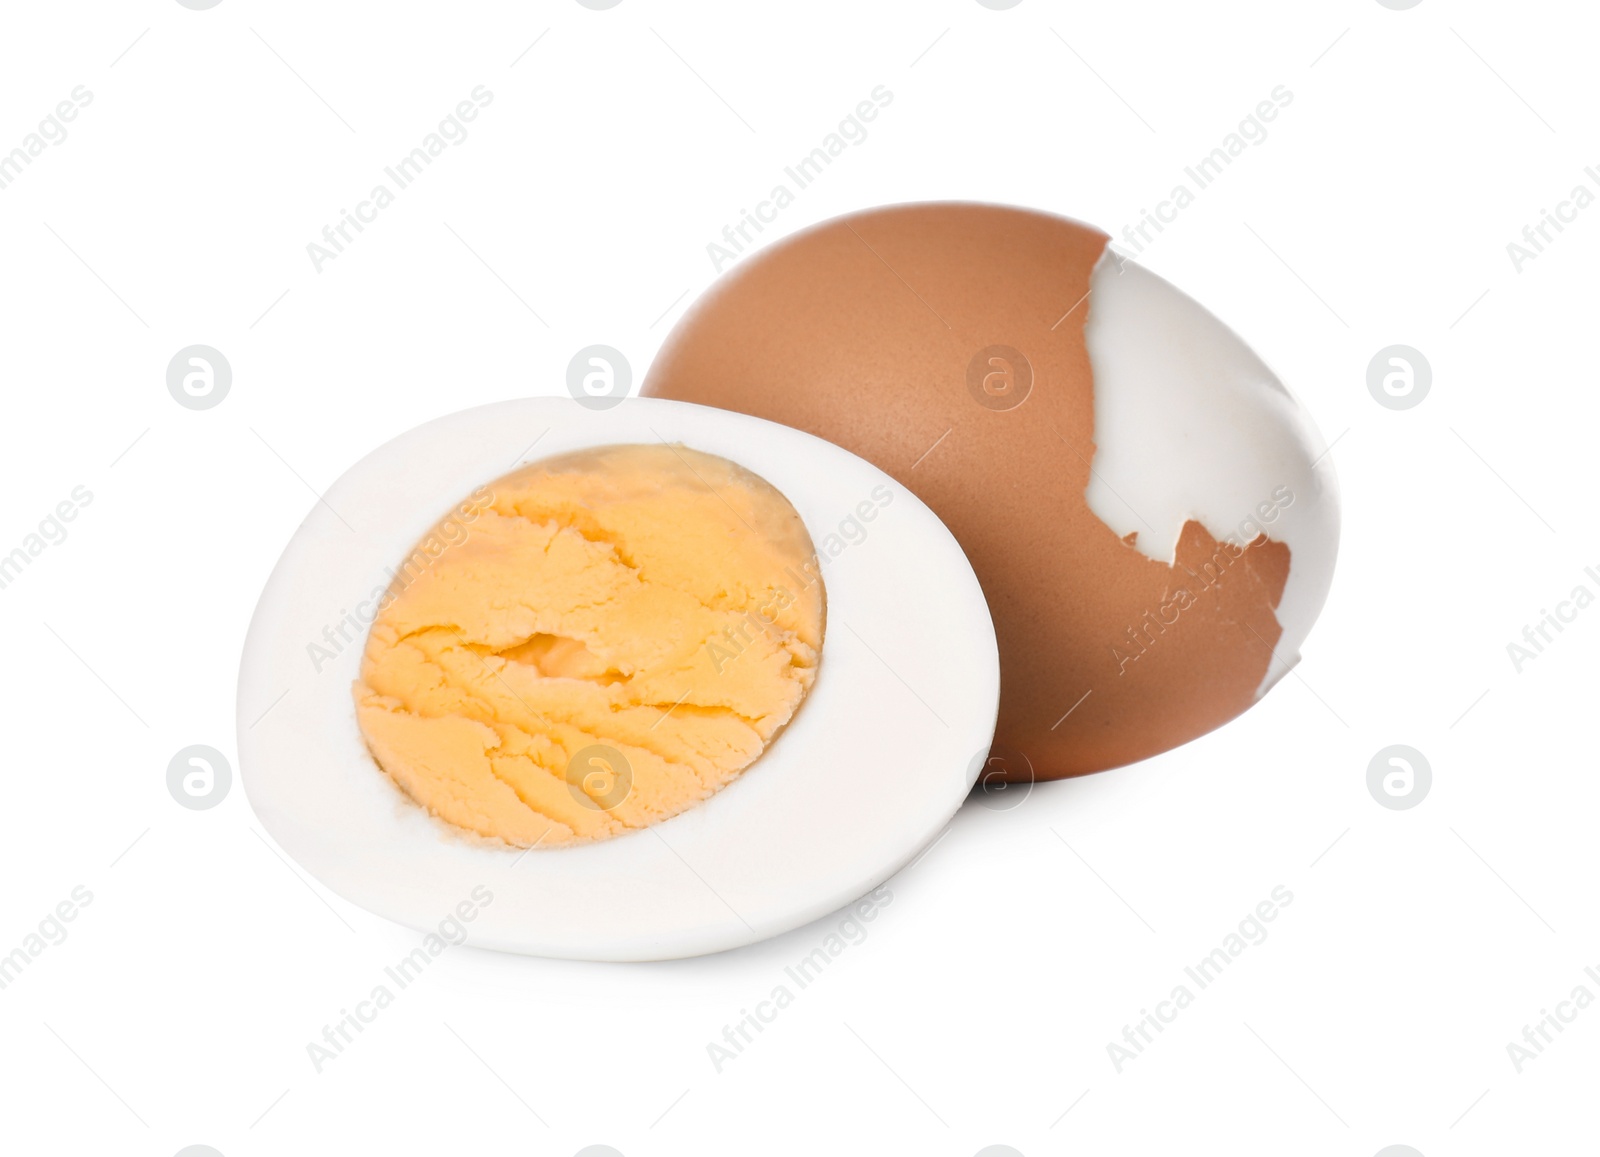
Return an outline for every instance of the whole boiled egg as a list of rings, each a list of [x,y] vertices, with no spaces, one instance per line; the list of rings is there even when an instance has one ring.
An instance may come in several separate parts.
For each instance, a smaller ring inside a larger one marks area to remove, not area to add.
[[[1106,234],[1059,216],[996,205],[936,202],[875,209],[832,220],[768,246],[726,273],[681,320],[648,372],[643,392],[756,415],[829,440],[873,462],[929,505],[963,545],[989,600],[999,641],[1003,686],[993,774],[1002,779],[1051,779],[1110,768],[1164,752],[1223,724],[1253,705],[1293,666],[1328,593],[1337,549],[1339,516],[1335,477],[1323,440],[1291,392],[1240,337],[1190,297],[1108,247]]]

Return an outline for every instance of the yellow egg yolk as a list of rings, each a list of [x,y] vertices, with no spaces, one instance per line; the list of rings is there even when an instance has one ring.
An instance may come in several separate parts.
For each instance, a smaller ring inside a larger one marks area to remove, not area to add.
[[[805,525],[786,498],[763,479],[724,459],[673,444],[601,447],[540,461],[486,486],[406,561],[371,628],[355,693],[359,727],[380,768],[412,799],[449,824],[514,846],[547,848],[607,838],[670,818],[719,791],[753,763],[797,710],[815,679],[824,629],[824,592],[817,558]]]

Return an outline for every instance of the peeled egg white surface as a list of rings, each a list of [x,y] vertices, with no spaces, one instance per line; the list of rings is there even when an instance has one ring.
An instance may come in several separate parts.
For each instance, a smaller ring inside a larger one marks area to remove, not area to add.
[[[566,397],[504,402],[450,415],[405,433],[364,458],[333,485],[291,539],[263,592],[246,639],[238,687],[238,746],[243,785],[266,830],[295,861],[332,890],[368,910],[420,930],[433,931],[481,886],[493,895],[466,927],[472,945],[547,956],[601,960],[667,959],[723,950],[773,936],[825,915],[881,884],[934,839],[968,794],[993,735],[999,695],[998,653],[987,604],[966,557],[942,523],[916,497],[868,462],[809,434],[736,413],[662,399],[629,399],[610,411],[591,410]],[[794,718],[756,762],[712,798],[663,823],[600,843],[526,851],[460,833],[414,804],[373,761],[359,733],[351,691],[365,643],[366,625],[317,671],[309,645],[329,646],[323,630],[388,587],[389,573],[434,524],[477,489],[529,461],[602,444],[675,442],[735,461],[784,493],[804,521],[820,556],[828,607],[817,680]],[[824,546],[881,485],[894,496],[834,558]]]
[[[1215,537],[1247,542],[1256,535],[1239,531],[1245,524],[1290,547],[1289,575],[1275,615],[1283,631],[1257,696],[1265,692],[1299,660],[1299,650],[1326,600],[1337,554],[1340,518],[1336,476],[1325,442],[1298,401],[1240,337],[1198,303],[1161,278],[1108,248],[1093,270],[1085,337],[1094,378],[1095,452],[1087,499],[1091,510],[1122,537],[1138,532],[1134,545],[1150,558],[1172,565],[1182,528],[1192,518]],[[1257,507],[1276,504],[1283,487],[1293,498],[1265,522]]]

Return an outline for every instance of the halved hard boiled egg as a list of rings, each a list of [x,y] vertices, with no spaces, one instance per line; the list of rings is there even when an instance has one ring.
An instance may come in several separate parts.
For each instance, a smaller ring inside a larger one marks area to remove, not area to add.
[[[335,892],[378,914],[425,931],[470,909],[467,940],[480,947],[594,960],[664,959],[728,949],[802,925],[863,895],[907,863],[936,836],[969,791],[993,736],[999,697],[998,650],[988,608],[967,557],[937,517],[909,490],[863,459],[809,434],[746,415],[675,401],[636,398],[603,410],[562,397],[505,402],[439,418],[380,447],[337,480],[294,535],[264,589],[246,640],[238,690],[241,778],[262,824],[294,860]]]

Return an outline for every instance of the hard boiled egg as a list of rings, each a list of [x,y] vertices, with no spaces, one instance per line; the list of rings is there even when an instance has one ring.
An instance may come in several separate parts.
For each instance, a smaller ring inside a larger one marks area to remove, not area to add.
[[[1004,680],[996,776],[1048,779],[1102,770],[1156,755],[1221,725],[1253,705],[1294,663],[1329,590],[1340,528],[1337,489],[1326,445],[1291,392],[1235,332],[1174,286],[1108,249],[1106,234],[1063,217],[997,205],[936,202],[874,209],[822,223],[744,259],[713,286],[675,328],[644,381],[645,394],[711,404],[780,422],[831,440],[877,464],[929,504],[962,543],[989,597],[999,639]]]
[[[453,921],[473,945],[550,956],[608,960],[662,959],[724,950],[797,927],[866,894],[935,838],[969,791],[991,741],[999,699],[998,651],[988,608],[974,571],[950,532],[916,495],[869,462],[810,434],[742,414],[675,401],[636,398],[604,410],[565,397],[500,403],[434,420],[376,449],[332,485],[293,536],[266,585],[247,635],[238,687],[241,780],[267,832],[310,874],[357,905],[422,931]]]

